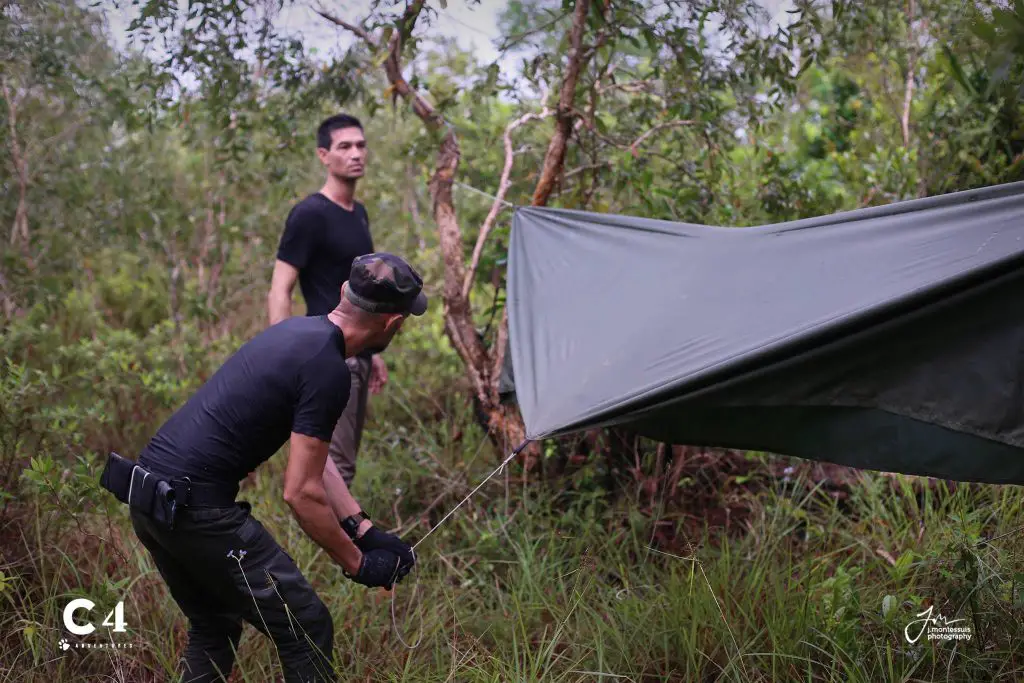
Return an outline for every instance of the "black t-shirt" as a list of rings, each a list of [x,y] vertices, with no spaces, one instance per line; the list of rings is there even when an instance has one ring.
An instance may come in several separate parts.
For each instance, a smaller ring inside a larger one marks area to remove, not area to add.
[[[345,361],[345,343],[341,330],[324,316],[304,317],[298,316],[268,328],[242,346],[218,370],[158,431],[139,457],[139,464],[167,477],[188,476],[195,482],[237,483],[286,444],[292,431],[328,442],[349,398],[352,377]]]
[[[351,266],[355,257],[374,252],[367,211],[361,203],[355,202],[353,211],[347,210],[318,192],[310,195],[294,206],[288,216],[278,249],[277,258],[294,266],[299,272],[299,283],[307,308],[307,315],[324,315],[334,309],[339,304],[341,284],[349,279]]]

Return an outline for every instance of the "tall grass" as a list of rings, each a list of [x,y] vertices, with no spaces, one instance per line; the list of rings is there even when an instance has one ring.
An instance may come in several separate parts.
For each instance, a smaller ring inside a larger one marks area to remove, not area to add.
[[[240,495],[294,559],[327,604],[335,620],[335,656],[339,681],[906,681],[1017,680],[1024,677],[1020,585],[1024,579],[1021,492],[1015,487],[949,485],[863,472],[844,497],[804,480],[762,478],[766,485],[736,488],[746,513],[743,531],[730,533],[685,523],[670,500],[643,513],[636,491],[614,496],[595,484],[567,494],[562,481],[525,480],[516,466],[505,469],[418,548],[419,567],[391,594],[353,584],[301,530],[281,498],[284,453],[262,466]],[[165,681],[184,645],[186,623],[130,527],[123,507],[88,496],[101,459],[96,454],[54,473],[39,464],[18,498],[19,524],[5,526],[0,586],[0,681]],[[458,368],[433,322],[399,340],[386,392],[374,398],[354,493],[378,523],[415,542],[489,473],[500,458],[486,442],[458,385]],[[114,636],[125,649],[59,649],[59,641],[99,643],[100,635],[78,639],[61,627],[60,610],[74,595],[92,598],[96,624],[122,598],[130,633]],[[280,681],[280,667],[270,642],[247,626],[232,681]],[[975,632],[969,642],[906,641],[903,630],[930,604],[946,619],[965,619]],[[27,485],[50,480],[79,491],[81,505],[56,505]],[[597,457],[572,474],[576,483],[606,481]],[[778,458],[756,454],[755,470],[765,471]]]

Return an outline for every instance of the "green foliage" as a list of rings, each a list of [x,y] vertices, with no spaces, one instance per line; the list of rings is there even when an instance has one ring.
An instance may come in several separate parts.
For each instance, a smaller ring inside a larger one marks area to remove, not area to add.
[[[37,680],[156,680],[173,667],[186,624],[132,537],[123,507],[97,486],[99,468],[108,451],[136,454],[160,423],[244,340],[265,326],[265,295],[278,237],[289,206],[323,182],[313,147],[316,123],[341,107],[363,117],[372,156],[361,190],[379,247],[407,254],[417,263],[438,302],[444,275],[426,190],[439,142],[387,88],[381,70],[387,44],[318,56],[277,20],[288,2],[147,0],[131,4],[138,46],[165,50],[118,55],[102,36],[99,14],[75,4],[20,0],[0,10],[1,75],[10,88],[2,99],[0,233],[0,626],[0,671],[32,671]],[[708,481],[708,470],[663,469],[652,476],[650,455],[585,457],[567,442],[551,442],[530,483],[515,466],[498,475],[420,548],[421,569],[396,591],[397,624],[413,651],[395,642],[387,603],[341,579],[280,501],[283,459],[273,459],[243,489],[258,516],[291,552],[335,614],[342,679],[427,680],[640,680],[983,680],[1020,677],[1022,588],[1020,494],[1009,487],[950,487],[872,475],[860,479],[843,502],[766,474],[775,460],[749,453],[750,470]],[[583,40],[590,52],[575,95],[573,132],[553,205],[733,226],[771,223],[1022,178],[1024,57],[1021,3],[991,9],[949,0],[908,3],[800,2],[775,25],[756,3],[593,1]],[[494,467],[438,306],[402,331],[388,355],[390,382],[373,401],[355,491],[378,522],[419,539]],[[341,17],[386,37],[402,30],[404,74],[456,131],[462,155],[456,181],[494,193],[506,158],[502,139],[509,121],[555,103],[565,71],[572,2],[511,2],[500,17],[506,47],[523,61],[521,73],[508,73],[432,36],[445,4],[426,3],[412,31],[399,21],[407,4],[374,0],[363,17]],[[72,594],[108,601],[123,595],[139,651],[54,657],[60,607]],[[503,208],[481,260],[473,304],[479,333],[491,345],[501,314],[511,212]],[[553,128],[550,117],[516,129],[508,201],[529,204]],[[967,619],[975,633],[969,643],[907,643],[903,629],[931,605],[948,619]],[[455,200],[468,258],[491,200],[455,185]],[[246,680],[272,680],[278,666],[265,642],[249,634],[238,663]],[[711,529],[720,507],[744,511],[744,533],[730,535]],[[9,241],[22,187],[26,193],[28,244]],[[28,183],[21,180],[15,148],[23,152]]]

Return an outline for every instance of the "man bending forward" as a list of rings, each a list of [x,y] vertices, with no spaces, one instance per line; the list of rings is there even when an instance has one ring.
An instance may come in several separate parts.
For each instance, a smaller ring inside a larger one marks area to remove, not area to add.
[[[332,434],[349,398],[351,380],[346,358],[386,348],[409,314],[422,315],[427,305],[419,275],[404,261],[389,254],[372,254],[355,259],[349,281],[341,287],[340,304],[326,315],[289,318],[257,335],[243,346],[159,429],[131,470],[131,486],[113,492],[129,502],[133,526],[189,622],[188,642],[183,658],[184,682],[225,681],[232,670],[244,620],[274,640],[288,682],[329,681],[332,676],[333,623],[330,613],[290,557],[251,513],[248,503],[235,501],[240,480],[290,442],[282,495],[304,531],[358,584],[389,587],[408,573],[416,560],[409,546],[395,536],[378,531],[360,509],[327,453]],[[174,526],[164,524],[142,491],[152,490],[153,482],[166,481],[173,489],[177,511]]]

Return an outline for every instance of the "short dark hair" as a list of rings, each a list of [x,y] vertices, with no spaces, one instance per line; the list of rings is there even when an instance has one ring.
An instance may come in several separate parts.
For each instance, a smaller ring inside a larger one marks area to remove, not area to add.
[[[346,114],[338,114],[325,119],[320,125],[317,132],[317,144],[319,148],[330,149],[331,143],[331,138],[333,131],[345,128],[355,127],[363,130],[362,124],[356,117]]]

